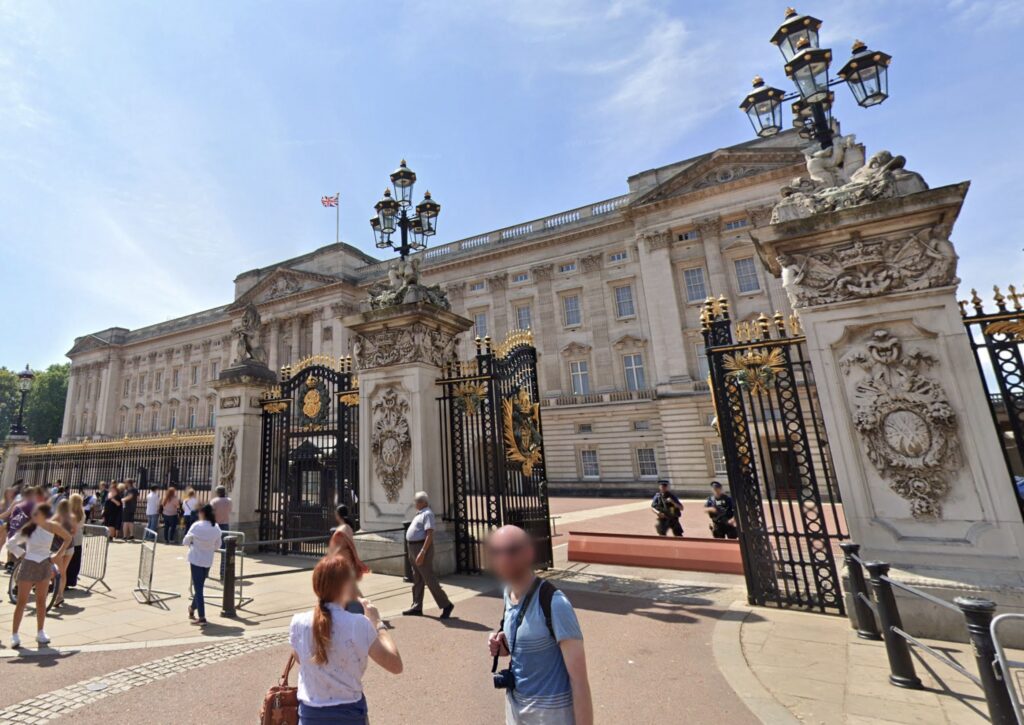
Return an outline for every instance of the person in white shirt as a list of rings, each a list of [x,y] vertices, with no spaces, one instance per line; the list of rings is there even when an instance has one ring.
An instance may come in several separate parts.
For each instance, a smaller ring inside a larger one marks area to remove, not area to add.
[[[159,533],[159,528],[161,508],[161,496],[156,488],[152,488],[147,492],[146,504],[147,528],[157,534]]]
[[[199,626],[206,625],[204,598],[204,585],[213,564],[214,557],[221,544],[221,531],[215,520],[213,508],[208,503],[199,510],[200,520],[192,524],[181,543],[189,548],[187,559],[190,565],[193,590],[193,598],[188,608],[189,619]]]
[[[54,565],[50,554],[59,559],[63,557],[72,539],[72,535],[65,529],[49,519],[52,514],[52,507],[47,503],[39,503],[34,509],[28,523],[23,526],[15,537],[14,546],[23,557],[17,572],[18,593],[16,607],[13,615],[11,645],[15,650],[21,646],[19,628],[30,596],[34,589],[37,626],[36,642],[44,646],[51,642],[44,630],[46,611],[46,600]],[[55,537],[59,537],[61,542],[56,552],[51,551]]]
[[[336,725],[367,725],[368,710],[362,682],[369,658],[391,674],[401,674],[403,666],[400,654],[377,610],[368,599],[360,599],[365,614],[356,614],[346,610],[354,590],[354,576],[352,564],[341,554],[329,554],[318,563],[312,574],[313,589],[318,601],[313,611],[295,614],[290,624],[289,641],[293,650],[291,656],[299,665],[298,690],[300,724],[329,723]]]
[[[414,502],[417,512],[410,523],[405,535],[408,543],[408,554],[413,573],[412,607],[403,611],[404,616],[421,616],[423,612],[423,601],[425,588],[429,589],[436,604],[441,610],[440,619],[447,619],[451,616],[454,606],[441,586],[433,569],[435,516],[429,505],[429,500],[426,492],[421,491],[414,494]]]

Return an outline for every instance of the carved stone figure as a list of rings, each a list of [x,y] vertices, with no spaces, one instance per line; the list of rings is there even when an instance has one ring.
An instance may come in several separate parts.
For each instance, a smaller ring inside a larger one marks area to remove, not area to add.
[[[949,238],[951,226],[944,224],[925,228],[903,239],[855,240],[849,243],[806,254],[784,254],[777,257],[782,270],[782,281],[794,308],[811,306],[896,292],[926,289],[955,284],[959,281],[955,276],[957,256]]]
[[[243,364],[250,361],[265,365],[267,360],[266,352],[258,343],[261,324],[261,319],[257,307],[253,302],[249,302],[244,309],[240,322],[231,331],[236,337],[236,351],[233,365]]]
[[[918,519],[937,519],[942,517],[942,503],[949,491],[949,476],[963,465],[956,416],[941,386],[924,375],[924,370],[937,364],[935,356],[920,350],[904,350],[901,340],[885,329],[876,329],[861,349],[848,354],[841,360],[841,366],[848,377],[859,369],[860,375],[853,387],[854,425],[864,442],[868,458],[883,477],[889,480],[891,489],[910,503],[911,516]]]
[[[442,331],[430,328],[421,323],[415,323],[407,327],[385,329],[364,335],[356,336],[353,345],[353,360],[357,369],[361,370],[411,362],[426,362],[442,367],[455,359],[457,338]]]
[[[379,476],[388,502],[393,503],[397,502],[408,472],[410,464],[412,444],[408,419],[410,409],[409,402],[397,392],[396,388],[388,387],[376,400],[372,406],[372,433],[371,448],[375,470]]]
[[[388,268],[388,282],[372,285],[369,291],[369,302],[371,309],[379,309],[405,303],[426,302],[446,310],[450,309],[450,304],[444,290],[438,285],[422,285],[419,280],[420,258],[399,259]]]
[[[263,296],[263,300],[270,300],[289,295],[302,290],[302,285],[300,281],[291,275],[281,274],[273,283]]]
[[[230,493],[233,488],[237,463],[236,440],[239,428],[233,426],[229,426],[222,429],[221,442],[218,457],[218,484],[224,486]]]
[[[883,150],[874,155],[865,164],[863,146],[856,143],[852,136],[836,136],[832,147],[824,150],[812,145],[804,152],[807,157],[807,177],[800,177],[780,190],[782,200],[775,205],[772,214],[772,224],[802,218],[925,190],[929,187],[919,174],[905,170],[905,158]]]

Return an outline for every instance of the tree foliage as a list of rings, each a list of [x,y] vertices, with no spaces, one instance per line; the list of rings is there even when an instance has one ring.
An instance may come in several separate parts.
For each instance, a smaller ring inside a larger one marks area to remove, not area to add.
[[[24,423],[31,440],[38,443],[44,443],[51,440],[56,441],[61,434],[67,390],[70,363],[50,365],[45,371],[37,372],[32,389],[27,396],[24,417]],[[17,372],[5,368],[0,368],[0,441],[9,434],[10,428],[17,416],[20,403],[20,393],[17,387]]]

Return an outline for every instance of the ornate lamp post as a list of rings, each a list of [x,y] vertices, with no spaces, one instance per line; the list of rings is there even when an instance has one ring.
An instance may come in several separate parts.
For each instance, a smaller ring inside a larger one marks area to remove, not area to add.
[[[779,47],[784,59],[786,76],[795,84],[796,91],[788,93],[766,85],[760,75],[754,78],[753,89],[739,106],[747,115],[757,136],[766,137],[779,133],[782,126],[782,102],[792,100],[793,124],[804,138],[817,140],[823,149],[832,146],[834,133],[830,121],[834,95],[829,88],[844,83],[848,85],[858,104],[864,108],[880,104],[888,97],[887,73],[891,58],[887,53],[869,50],[859,39],[853,43],[852,56],[833,79],[828,75],[833,51],[819,47],[819,30],[823,21],[808,15],[800,15],[791,7],[786,10],[786,19],[772,37],[771,42]]]
[[[20,403],[17,417],[10,430],[10,436],[27,436],[27,432],[24,426],[23,418],[27,394],[31,389],[35,375],[27,364],[25,369],[18,373],[18,389],[20,392]]]
[[[385,189],[382,199],[375,204],[376,215],[370,221],[377,247],[383,249],[394,249],[404,261],[412,252],[424,249],[428,238],[436,233],[437,220],[441,207],[431,196],[429,191],[425,192],[423,200],[415,206],[415,214],[411,214],[413,188],[416,181],[416,176],[403,158],[399,167],[390,176],[393,189]],[[391,238],[397,231],[400,235],[397,241]]]

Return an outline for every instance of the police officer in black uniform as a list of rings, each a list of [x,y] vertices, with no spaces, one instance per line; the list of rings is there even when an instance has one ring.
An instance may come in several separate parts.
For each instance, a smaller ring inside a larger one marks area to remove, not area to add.
[[[669,481],[663,479],[658,481],[659,487],[659,492],[655,494],[652,500],[651,508],[657,516],[656,527],[657,534],[665,537],[670,529],[677,538],[683,536],[683,531],[680,521],[683,505],[675,494],[669,490]]]
[[[707,498],[704,509],[711,519],[710,529],[714,538],[721,539],[727,538],[732,539],[738,538],[738,530],[735,524],[736,511],[732,497],[724,492],[721,482],[712,481],[710,485],[713,493]]]

